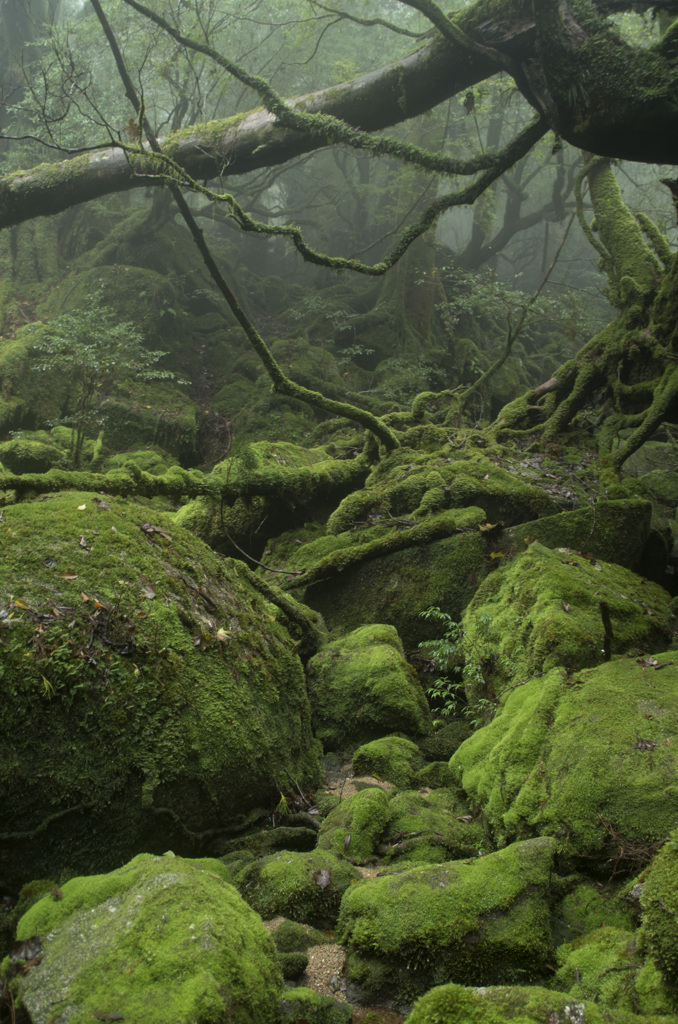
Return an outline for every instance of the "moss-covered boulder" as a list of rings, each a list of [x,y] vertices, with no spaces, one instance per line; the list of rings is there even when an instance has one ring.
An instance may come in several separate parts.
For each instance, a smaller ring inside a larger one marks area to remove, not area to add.
[[[42,473],[61,463],[64,458],[64,452],[53,444],[49,443],[49,435],[45,432],[38,432],[45,435],[45,441],[29,436],[19,436],[0,444],[0,459],[4,468],[12,473]]]
[[[552,928],[556,945],[578,939],[600,928],[611,927],[632,932],[635,925],[633,909],[628,900],[623,898],[619,892],[611,887],[589,882],[581,882],[566,894],[554,910],[552,918]]]
[[[498,987],[466,988],[456,984],[447,984],[434,988],[417,1001],[408,1019],[408,1024],[502,1024],[506,1021],[514,1021],[518,1024],[609,1024],[637,1024],[639,1017],[628,1011],[599,1006],[591,999],[574,999],[567,995],[539,987]],[[675,1017],[653,1015],[642,1018],[650,1024],[673,1024]]]
[[[265,919],[281,916],[321,928],[332,927],[337,918],[342,895],[347,888],[360,879],[360,875],[350,863],[330,851],[319,850],[309,853],[284,852],[256,860],[242,871],[238,878],[238,888],[245,900]]]
[[[59,901],[47,894],[20,920],[17,933],[19,940],[41,935],[43,959],[16,980],[20,997],[34,1024],[61,1021],[84,1024],[96,1016],[102,1019],[123,1019],[133,1024],[194,1024],[198,1021],[243,1024],[277,1024],[282,982],[275,946],[261,921],[226,880],[223,866],[215,860],[185,860],[169,854],[160,857],[142,854],[111,874],[75,878],[63,885]]]
[[[307,988],[297,987],[286,992],[281,1002],[280,1014],[283,1024],[337,1024],[351,1024],[353,1017],[353,1008],[345,1003],[340,1003]]]
[[[483,581],[463,618],[466,687],[469,697],[498,695],[502,689],[558,665],[573,671],[602,662],[606,647],[613,654],[642,650],[661,650],[671,639],[674,621],[670,611],[670,597],[664,589],[619,566],[584,557],[568,549],[551,550],[534,541],[529,549]]]
[[[432,985],[446,980],[479,985],[505,982],[519,976],[529,980],[542,977],[553,954],[548,911],[549,882],[555,843],[547,838],[518,844],[473,861],[456,861],[434,866],[424,866],[367,880],[349,889],[343,897],[337,933],[349,951],[346,978],[362,995],[406,1002]]]
[[[426,760],[431,762],[448,761],[461,744],[471,735],[472,729],[467,720],[450,719],[443,725],[437,728],[433,734],[418,741],[419,748]]]
[[[600,1005],[628,1010],[646,1017],[652,1014],[669,1014],[674,1010],[675,998],[667,988],[653,960],[645,957],[637,933],[608,926],[599,929],[558,949],[558,969],[553,982],[554,987],[577,999],[588,998]]]
[[[371,776],[391,782],[398,788],[409,787],[412,783],[416,773],[423,765],[423,758],[416,744],[403,736],[384,736],[359,747],[353,755],[353,771],[356,776]]]
[[[334,808],[322,823],[318,844],[319,849],[333,850],[337,854],[346,856],[358,864],[362,864],[375,854],[377,846],[389,820],[390,814],[388,797],[380,788],[374,787],[357,792]]]
[[[593,505],[589,505],[515,526],[506,531],[506,539],[513,549],[524,552],[526,543],[536,540],[549,549],[566,547],[576,551],[582,550],[595,558],[637,570],[644,546],[650,533],[652,508],[651,503],[640,499],[600,500]]]
[[[425,734],[429,731],[428,708],[423,691],[414,672],[405,660],[402,644],[394,628],[386,625],[364,626],[343,637],[326,645],[307,665],[307,675],[315,735],[322,741],[326,749],[337,749],[349,743],[367,739],[395,730],[415,735]]]
[[[641,905],[643,913],[642,934],[644,943],[656,962],[666,984],[673,990],[674,998],[678,990],[678,829],[674,829],[667,842],[654,860],[647,874],[641,897]],[[667,798],[671,798],[674,793],[668,792]]]
[[[322,932],[310,926],[284,919],[271,932],[274,943],[280,953],[305,952],[310,946],[327,944],[331,940]]]
[[[490,844],[479,821],[473,820],[459,800],[456,792],[446,789],[439,789],[425,795],[416,791],[403,791],[395,793],[389,802],[390,817],[387,830],[379,849],[381,855],[391,861],[421,863],[435,863],[475,856],[489,850]]]
[[[275,612],[238,573],[238,563],[222,560],[168,516],[137,502],[89,493],[68,492],[5,508],[0,547],[1,674],[0,731],[13,739],[0,750],[0,778],[4,794],[0,875],[20,883],[31,877],[48,877],[63,868],[77,872],[111,869],[142,847],[157,853],[171,846],[181,854],[199,849],[205,832],[274,798],[287,769],[296,780],[318,783],[319,770],[302,667],[287,633],[275,621]]]
[[[646,862],[655,845],[664,841],[675,826],[678,795],[678,668],[669,656],[645,659],[621,658],[571,676],[559,669],[526,681],[507,695],[497,716],[461,745],[450,762],[471,801],[482,803],[485,819],[501,842],[536,834],[554,835],[562,851],[630,867]],[[651,665],[669,663],[658,671]]]
[[[458,785],[456,777],[450,768],[448,761],[435,761],[427,764],[415,773],[413,784],[414,788],[421,789],[430,789],[451,788],[456,789]]]

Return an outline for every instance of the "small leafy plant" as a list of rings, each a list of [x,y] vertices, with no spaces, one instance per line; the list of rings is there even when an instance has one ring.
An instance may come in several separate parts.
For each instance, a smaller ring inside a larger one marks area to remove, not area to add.
[[[42,329],[34,350],[39,359],[35,368],[39,372],[64,374],[70,381],[72,409],[68,407],[59,423],[74,429],[70,457],[75,469],[80,467],[84,442],[89,434],[96,434],[102,422],[98,409],[100,393],[138,381],[174,380],[184,384],[175,374],[156,365],[167,353],[145,349],[142,337],[131,322],[117,322],[114,310],[102,305],[59,316]]]

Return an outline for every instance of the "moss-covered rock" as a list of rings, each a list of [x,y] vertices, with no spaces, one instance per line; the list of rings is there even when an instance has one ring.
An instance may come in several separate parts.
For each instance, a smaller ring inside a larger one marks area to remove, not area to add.
[[[345,855],[358,864],[362,864],[376,853],[377,846],[389,820],[389,802],[385,793],[379,788],[375,787],[359,791],[341,802],[322,823],[318,844],[319,849],[331,850],[340,855]]]
[[[481,509],[471,508],[443,515],[448,517],[451,531],[458,528],[468,531],[438,540],[432,537],[427,542],[375,557],[366,558],[364,562],[344,568],[331,579],[319,582],[304,591],[304,601],[320,612],[330,628],[341,630],[354,630],[366,623],[383,623],[395,626],[407,650],[414,650],[419,642],[431,636],[419,614],[422,610],[434,604],[444,608],[457,619],[472,597],[478,584],[489,571],[486,545],[480,533],[471,532],[487,518]],[[332,538],[325,537],[313,549],[310,543],[302,556],[308,562],[317,555],[331,556],[333,552],[345,553],[346,548],[369,542],[368,537],[357,538],[352,532]],[[391,530],[394,537],[399,531],[397,527],[381,527],[371,538],[378,543]]]
[[[488,852],[490,845],[480,823],[469,819],[466,808],[461,804],[455,791],[440,789],[425,795],[416,791],[402,791],[394,794],[389,803],[390,818],[384,840],[379,849],[381,855],[391,861],[398,861],[429,864],[475,856],[483,852]]]
[[[310,946],[327,944],[331,940],[322,932],[310,926],[285,919],[271,932],[274,943],[279,952],[305,952]]]
[[[418,741],[419,748],[426,760],[435,762],[442,761],[448,761],[461,744],[471,735],[472,729],[467,720],[451,719],[429,736]]]
[[[283,985],[275,947],[261,921],[226,880],[223,866],[216,860],[184,860],[169,854],[159,857],[142,854],[123,867],[106,875],[75,878],[63,885],[59,901],[48,894],[21,919],[17,934],[19,939],[42,935],[43,959],[17,980],[20,996],[34,1024],[66,1020],[75,1024],[86,1024],[97,1014],[119,1014],[132,1024],[190,1024],[228,1020],[238,1024],[275,1024]]]
[[[294,778],[317,784],[319,772],[302,667],[287,633],[275,622],[269,606],[238,573],[238,563],[222,560],[165,515],[133,501],[88,493],[67,492],[5,508],[0,547],[0,606],[6,623],[0,635],[4,700],[0,703],[0,729],[13,740],[0,751],[0,775],[4,792],[0,875],[20,882],[68,867],[71,872],[106,870],[126,859],[142,845],[156,853],[172,844],[178,852],[192,853],[205,830],[277,797],[279,781],[288,769]]]
[[[410,740],[400,736],[386,736],[360,746],[353,756],[353,774],[371,776],[391,782],[398,788],[410,787],[416,773],[423,765],[423,758],[416,744]]]
[[[657,963],[666,984],[673,990],[674,996],[678,990],[678,829],[674,829],[667,842],[654,860],[648,872],[641,897],[641,905],[643,912],[642,935],[644,943]],[[667,793],[667,799],[673,794]]]
[[[314,733],[328,749],[337,749],[349,743],[371,738],[393,730],[419,735],[429,732],[428,708],[423,691],[413,671],[405,660],[401,642],[393,626],[376,625],[362,627],[343,637],[326,645],[307,665],[308,686],[313,715]]]
[[[627,930],[607,926],[599,929],[558,949],[559,968],[554,978],[554,987],[577,999],[588,998],[602,1006],[615,1007],[646,1016],[653,1014],[670,1014],[674,1008],[674,1000],[664,984],[655,964],[651,959],[644,959],[637,935]]]
[[[458,785],[456,777],[449,767],[449,761],[434,761],[426,765],[414,774],[413,786],[418,789],[431,788],[429,789],[451,788],[456,789]]]
[[[502,1024],[506,1021],[514,1021],[518,1024],[626,1024],[637,1024],[639,1017],[627,1011],[598,1007],[591,999],[578,999],[539,987],[499,987],[465,988],[456,984],[447,984],[433,989],[417,1001],[408,1019],[408,1024]],[[672,1024],[674,1017],[660,1017],[652,1015],[643,1018],[650,1024]]]
[[[485,818],[500,842],[536,833],[557,836],[562,851],[620,863],[627,868],[645,862],[654,845],[666,839],[675,824],[678,789],[678,668],[662,656],[670,666],[658,672],[643,661],[623,657],[571,677],[557,668],[510,691],[495,719],[479,730],[457,750],[450,763],[470,798],[483,804]]]
[[[578,555],[568,549],[551,550],[534,541],[529,549],[483,581],[463,617],[465,665],[464,679],[469,697],[496,697],[504,688],[558,665],[572,672],[604,661],[606,645],[613,654],[642,650],[660,650],[671,640],[673,620],[670,610],[670,597],[664,589],[619,566]]]
[[[635,925],[633,911],[628,901],[622,898],[616,890],[589,882],[580,882],[574,889],[566,894],[554,910],[552,923],[555,945],[575,940],[606,926],[624,930],[632,931]]]
[[[64,453],[55,445],[35,440],[29,437],[19,436],[0,444],[0,459],[4,468],[13,473],[42,473],[59,464],[63,461]]]
[[[308,957],[304,952],[300,951],[279,953],[278,957],[281,970],[285,980],[294,981],[298,981],[305,972],[309,962]]]
[[[517,551],[524,551],[526,542],[536,540],[548,548],[566,547],[576,551],[583,550],[593,557],[634,569],[638,568],[645,543],[649,535],[652,509],[650,502],[637,499],[607,501],[602,499],[595,504],[549,516],[513,527],[506,531],[506,538]]]
[[[302,1024],[350,1024],[353,1018],[353,1008],[347,1004],[338,1002],[307,988],[297,987],[286,992],[281,1004],[280,1014],[283,1022]]]
[[[361,992],[372,997],[407,1001],[432,985],[447,980],[482,985],[510,980],[520,976],[527,980],[541,978],[552,955],[548,908],[549,882],[554,846],[553,840],[539,839],[515,845],[473,861],[455,861],[436,866],[424,866],[367,880],[349,889],[343,897],[337,933],[349,951],[346,979]]]
[[[360,876],[351,864],[329,851],[318,851],[310,853],[284,852],[257,860],[243,870],[238,879],[239,890],[248,903],[266,920],[281,915],[289,919],[320,927],[331,927],[336,920],[342,895],[349,886],[359,880]]]

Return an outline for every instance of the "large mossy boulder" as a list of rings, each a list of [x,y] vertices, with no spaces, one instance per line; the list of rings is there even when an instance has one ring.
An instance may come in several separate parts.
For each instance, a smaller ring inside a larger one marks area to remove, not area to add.
[[[320,928],[333,927],[338,915],[341,898],[346,889],[360,879],[360,875],[348,861],[328,850],[317,850],[310,853],[285,851],[256,860],[245,868],[238,877],[238,888],[245,900],[266,920],[280,916]]]
[[[553,955],[548,904],[554,841],[537,838],[472,861],[456,861],[419,867],[370,879],[350,888],[343,897],[337,933],[349,953],[346,978],[363,997],[407,1002],[434,984],[449,981],[476,985],[497,984],[521,977],[528,981],[542,978]]]
[[[572,672],[602,662],[606,648],[610,654],[664,649],[671,639],[675,622],[670,610],[670,595],[662,588],[620,566],[579,555],[569,549],[550,550],[536,541],[523,553],[483,581],[463,617],[465,666],[464,675],[468,697],[496,697],[504,688],[559,665]]]
[[[414,672],[405,659],[402,644],[394,627],[386,625],[364,626],[327,645],[309,661],[307,668],[309,694],[313,715],[314,732],[328,750],[337,749],[352,742],[371,739],[395,730],[414,735],[424,735],[429,732],[428,707],[422,688]]]
[[[537,834],[556,836],[561,850],[572,855],[616,863],[627,868],[644,863],[675,826],[678,798],[678,668],[668,656],[647,659],[622,657],[570,676],[560,668],[527,680],[508,694],[495,718],[462,744],[449,762],[470,799],[482,804],[485,820],[500,843]],[[653,665],[669,664],[658,671]]]
[[[318,784],[319,767],[302,667],[287,633],[277,624],[275,612],[238,573],[238,563],[221,559],[168,516],[137,502],[89,493],[68,492],[5,508],[0,544],[0,632],[3,699],[0,703],[0,731],[11,739],[0,751],[0,780],[4,792],[0,873],[7,883],[51,875],[63,868],[80,873],[111,869],[142,848],[158,853],[170,846],[183,855],[199,849],[205,832],[276,798],[277,782],[289,773],[302,783]]]
[[[575,999],[565,994],[534,986],[519,986],[470,988],[455,984],[447,984],[432,989],[418,1000],[407,1019],[409,1024],[503,1024],[507,1021],[514,1021],[518,1024],[637,1024],[641,1018],[628,1011],[599,1006],[591,999]],[[674,1024],[675,1017],[650,1015],[642,1018],[649,1024]]]
[[[282,982],[275,946],[262,922],[227,881],[227,872],[217,860],[185,860],[168,853],[163,856],[142,854],[110,874],[74,878],[63,885],[59,901],[48,894],[28,911],[19,922],[17,937],[22,940],[41,935],[42,960],[17,979],[19,995],[32,1024],[89,1024],[92,1018],[127,1021],[131,1024],[222,1024],[277,1024]]]

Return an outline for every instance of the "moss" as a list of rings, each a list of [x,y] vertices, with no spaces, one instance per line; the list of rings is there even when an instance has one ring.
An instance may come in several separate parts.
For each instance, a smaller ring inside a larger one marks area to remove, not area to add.
[[[284,919],[272,932],[272,937],[277,949],[281,952],[305,952],[309,947],[328,943],[330,939],[322,932],[309,926]]]
[[[670,600],[666,591],[621,567],[579,555],[568,549],[549,550],[535,541],[528,549],[484,581],[478,589],[463,618],[466,665],[464,677],[470,697],[495,696],[506,686],[522,682],[533,674],[561,665],[571,672],[603,661],[606,630],[601,611],[602,602],[607,605],[612,625],[611,653],[661,648],[671,636]]]
[[[426,760],[436,763],[443,760],[447,763],[451,757],[461,744],[465,740],[470,736],[472,729],[466,720],[450,719],[441,727],[437,729],[433,735],[418,741],[419,748]]]
[[[369,775],[385,779],[400,788],[406,788],[411,785],[415,774],[422,766],[422,757],[416,744],[409,740],[398,736],[387,736],[375,740],[360,747],[353,756],[353,770],[355,775]]]
[[[161,447],[154,445],[143,449],[124,452],[106,457],[103,463],[101,471],[106,472],[117,469],[124,469],[128,461],[133,461],[141,471],[155,475],[164,474],[171,467],[178,464],[176,459]]]
[[[566,894],[554,912],[553,928],[555,941],[572,941],[605,926],[631,931],[634,926],[632,910],[627,902],[620,898],[615,891],[589,882],[582,882],[572,891]]]
[[[467,810],[460,801],[455,790],[440,789],[426,795],[415,791],[402,791],[393,795],[389,803],[390,820],[380,853],[391,861],[422,863],[432,863],[475,856],[480,852],[488,852],[490,845],[485,836],[480,822],[463,820]]]
[[[632,659],[623,658],[569,677],[559,669],[529,680],[508,694],[496,718],[459,747],[450,763],[471,799],[482,803],[484,816],[500,842],[519,836],[545,834],[556,835],[561,850],[627,868],[644,862],[655,844],[665,840],[675,823],[674,801],[678,792],[678,776],[675,751],[678,726],[677,668],[672,666],[656,672]]]
[[[204,830],[275,796],[286,769],[301,783],[317,784],[319,773],[301,664],[287,633],[274,621],[267,604],[238,574],[237,563],[224,561],[161,513],[132,502],[99,494],[68,492],[5,508],[0,547],[0,577],[5,587],[1,602],[11,625],[1,631],[4,698],[0,710],[1,728],[14,742],[0,753],[0,774],[8,795],[4,803],[2,871],[9,877],[46,874],[66,865],[77,871],[105,869],[123,860],[142,840],[156,851],[172,842],[180,852],[190,852]]]
[[[309,962],[308,957],[304,952],[288,952],[279,954],[278,958],[284,980],[298,981],[305,972]]]
[[[64,454],[62,450],[52,445],[21,437],[17,437],[11,440],[0,443],[0,459],[7,470],[13,473],[42,473],[63,462]]]
[[[322,823],[318,844],[319,849],[331,850],[340,855],[348,857],[353,862],[360,864],[364,863],[375,854],[378,843],[390,817],[389,802],[384,792],[379,788],[369,788],[356,793],[340,803]]]
[[[430,539],[420,545],[381,555],[365,562],[344,568],[339,575],[326,582],[319,582],[304,591],[304,601],[320,612],[330,629],[354,630],[366,623],[386,623],[396,628],[407,650],[414,650],[419,642],[429,638],[431,632],[420,617],[420,611],[432,605],[440,606],[455,618],[460,618],[464,608],[471,598],[479,582],[489,571],[486,543],[480,533],[466,532],[440,540]],[[475,520],[476,524],[486,518],[478,511]],[[451,513],[456,523],[460,523],[459,515]]]
[[[359,874],[348,862],[327,851],[316,851],[311,853],[284,852],[257,860],[243,871],[238,879],[238,888],[245,899],[265,920],[281,915],[290,919],[319,927],[331,927],[337,919],[341,897],[346,889],[360,878]]]
[[[47,895],[22,918],[17,933],[20,940],[40,933],[44,952],[42,962],[17,979],[21,997],[33,1020],[64,1019],[80,1024],[100,1012],[121,1013],[130,1024],[218,1022],[227,1018],[239,1024],[275,1023],[281,991],[281,979],[274,945],[260,920],[226,881],[224,867],[216,860],[184,860],[170,854],[160,857],[142,854],[111,874],[72,879],[63,885],[59,902]]]
[[[339,1003],[312,990],[301,987],[297,987],[286,992],[281,1004],[281,1021],[286,1022],[304,1024],[350,1024],[353,1017],[353,1008],[345,1003]]]
[[[646,500],[599,501],[592,505],[525,523],[512,528],[508,533],[517,552],[523,551],[526,543],[536,540],[545,546],[551,548],[567,547],[575,551],[583,551],[597,558],[632,568],[638,568],[650,530],[651,506]]]
[[[368,880],[348,890],[343,899],[336,933],[349,950],[347,978],[372,998],[407,999],[444,979],[479,985],[539,977],[552,954],[546,902],[554,843],[541,839],[514,846],[471,862],[455,861],[436,866],[425,866]]]
[[[652,961],[645,962],[638,945],[637,936],[627,930],[608,926],[599,929],[573,942],[565,944],[558,951],[559,968],[554,978],[554,987],[577,999],[588,998],[600,1005],[624,1009],[645,1016],[652,1014],[671,1014],[674,1003]],[[636,981],[640,977],[640,992],[636,986]]]
[[[449,759],[446,760],[436,761],[427,764],[415,773],[413,783],[414,787],[419,789],[426,788],[434,789],[445,788],[456,788],[456,778],[449,767]]]
[[[307,678],[315,734],[328,749],[336,749],[349,742],[368,738],[395,729],[413,734],[428,732],[427,706],[423,692],[414,673],[405,660],[402,645],[392,626],[378,625],[364,627],[328,644],[307,664]]]
[[[454,984],[447,984],[433,989],[417,1001],[408,1019],[408,1024],[502,1024],[506,1021],[514,1021],[518,1024],[571,1024],[578,1022],[589,1024],[637,1024],[639,1017],[624,1010],[611,1010],[605,1007],[599,1007],[590,999],[578,999],[542,988],[526,986],[467,988]],[[660,1017],[652,1015],[643,1018],[651,1024],[670,1024],[674,1017]]]
[[[670,987],[675,996],[678,991],[678,829],[674,829],[664,847],[657,856],[649,869],[641,897],[643,916],[641,933],[644,943],[656,962],[666,985]]]

